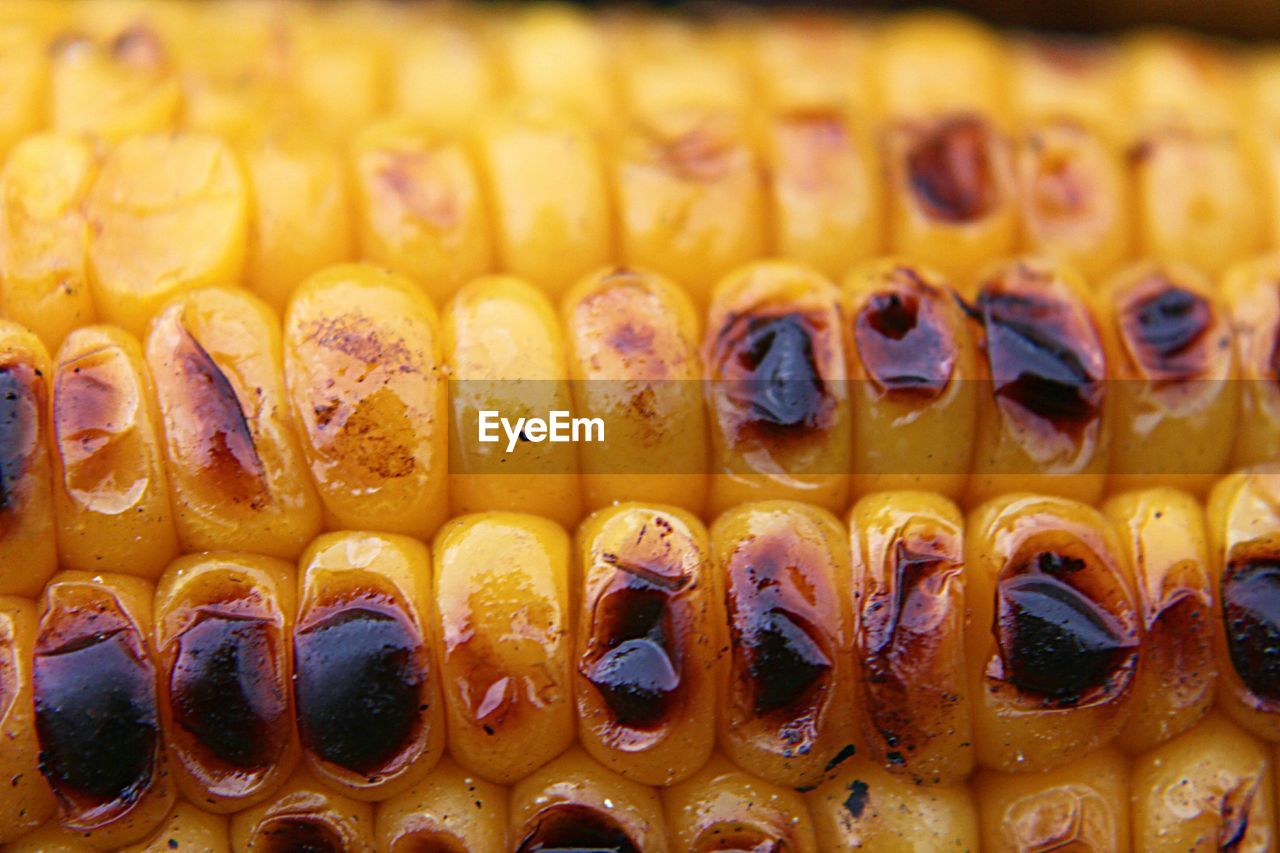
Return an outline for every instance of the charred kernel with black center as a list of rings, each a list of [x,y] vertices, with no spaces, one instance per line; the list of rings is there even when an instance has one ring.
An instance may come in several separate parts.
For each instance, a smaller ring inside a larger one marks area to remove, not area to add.
[[[670,592],[638,576],[629,575],[623,587],[613,589],[601,597],[594,612],[592,645],[580,666],[583,674],[600,694],[620,724],[640,730],[655,727],[668,718],[682,683],[680,650],[674,642],[669,606]]]
[[[0,518],[16,508],[21,480],[25,476],[37,426],[36,422],[42,401],[37,398],[35,388],[36,371],[30,366],[22,363],[0,364]]]
[[[1212,307],[1204,296],[1161,279],[1139,286],[1138,296],[1125,304],[1122,310],[1122,328],[1131,352],[1149,376],[1159,379],[1182,380],[1193,378],[1204,370],[1209,354],[1204,345],[1206,335],[1214,320]]]
[[[1231,558],[1228,562],[1222,580],[1221,596],[1227,649],[1235,671],[1252,695],[1269,703],[1280,702],[1280,555],[1257,555]]]
[[[929,216],[950,223],[972,222],[987,215],[1000,203],[1000,189],[997,183],[992,149],[995,143],[993,132],[981,119],[971,116],[959,116],[942,122],[920,134],[907,153],[907,173],[910,186],[918,202]]]
[[[854,322],[854,342],[868,376],[881,389],[891,394],[933,399],[947,387],[954,369],[956,354],[955,340],[942,319],[942,293],[922,282],[910,270],[900,270],[898,276],[908,276],[901,285],[872,294],[858,312]]]
[[[304,619],[294,636],[295,689],[300,737],[305,747],[320,758],[359,774],[375,774],[386,769],[410,744],[422,723],[423,690],[427,675],[423,638],[396,605],[366,596],[335,607],[319,618]]]
[[[339,833],[322,820],[299,817],[295,818],[273,818],[257,834],[257,842],[252,846],[255,851],[260,849],[266,853],[343,853],[348,849]]]
[[[639,848],[624,829],[611,817],[595,808],[576,804],[557,804],[544,809],[533,818],[531,827],[516,848],[517,853],[552,853],[556,851],[609,851],[613,853],[639,853]]]

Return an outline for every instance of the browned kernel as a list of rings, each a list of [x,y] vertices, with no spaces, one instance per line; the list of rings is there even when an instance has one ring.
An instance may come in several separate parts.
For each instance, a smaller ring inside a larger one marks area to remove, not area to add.
[[[907,166],[910,185],[919,203],[930,216],[946,222],[961,223],[974,221],[988,214],[1000,201],[992,159],[993,131],[980,119],[970,116],[957,116],[946,120],[920,134],[907,154]]]
[[[895,396],[929,399],[936,398],[947,386],[954,370],[957,351],[955,338],[942,318],[942,292],[925,282],[909,267],[894,269],[892,285],[869,296],[854,319],[854,342],[869,377],[882,391]]]
[[[615,853],[639,853],[640,849],[621,826],[611,817],[594,808],[573,804],[556,804],[543,809],[530,820],[531,827],[516,848],[517,853],[549,853],[574,850],[611,851]]]

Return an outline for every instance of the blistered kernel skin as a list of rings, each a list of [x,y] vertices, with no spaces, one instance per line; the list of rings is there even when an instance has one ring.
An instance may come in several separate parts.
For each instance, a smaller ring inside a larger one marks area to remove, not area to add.
[[[374,805],[346,795],[331,785],[323,783],[304,767],[300,767],[267,801],[237,813],[231,819],[230,830],[231,850],[258,853],[295,853],[301,851],[320,853],[373,853]]]
[[[968,614],[965,657],[973,708],[974,744],[978,763],[997,771],[1022,772],[1054,768],[1081,757],[1113,740],[1124,724],[1131,708],[1140,646],[1140,619],[1126,564],[1110,524],[1096,509],[1067,499],[1016,493],[983,504],[969,516],[965,536],[965,585]]]
[[[38,826],[52,816],[57,803],[39,774],[39,749],[33,719],[31,665],[37,622],[37,609],[33,602],[25,598],[0,596],[0,735],[6,747],[0,753],[0,843],[8,843]]]
[[[0,319],[0,595],[18,595],[34,599],[57,569],[56,543],[49,443],[48,399],[51,373],[50,358],[44,346],[34,334],[11,321]]]
[[[716,755],[691,777],[661,791],[666,819],[673,843],[678,849],[698,853],[733,850],[774,851],[781,853],[815,853],[819,850],[803,795],[793,790],[761,780],[739,769],[722,756]]]
[[[460,517],[444,525],[435,542],[435,594],[431,620],[438,625],[440,670],[450,754],[463,768],[500,785],[513,783],[563,751],[573,742],[574,726],[571,674],[572,618],[568,536],[558,524],[538,516],[493,512]]]
[[[52,51],[50,122],[56,130],[87,134],[113,143],[133,134],[168,131],[176,125],[181,107],[181,90],[178,77],[160,34],[143,23],[101,41],[77,34],[54,43]]]
[[[287,397],[278,320],[267,306],[244,290],[206,287],[173,300],[153,322],[146,343],[146,360],[153,376],[165,434],[165,454],[181,542],[186,550],[240,550],[288,559],[295,558],[321,527],[321,505],[308,475]]]
[[[1127,760],[1115,749],[1105,748],[1062,767],[1037,773],[1001,773],[984,769],[977,775],[973,785],[979,804],[983,850],[995,853],[1020,853],[1031,850],[1130,850],[1129,787],[1129,768]]]
[[[1132,712],[1116,740],[1117,747],[1136,756],[1194,726],[1213,705],[1218,674],[1213,637],[1221,630],[1212,579],[1204,516],[1201,506],[1187,494],[1169,489],[1154,489],[1122,494],[1107,501],[1101,509],[1116,528],[1118,543],[1129,565],[1143,629],[1143,649],[1135,682]]]
[[[155,579],[180,552],[155,391],[139,342],[126,332],[111,326],[87,326],[71,331],[56,355],[53,374],[51,413],[54,504],[60,562],[65,568],[83,571],[109,570]]]
[[[725,602],[728,646],[717,692],[718,745],[740,767],[775,784],[796,787],[815,784],[822,779],[828,765],[856,744],[857,724],[849,709],[855,706],[857,673],[852,664],[852,624],[848,535],[838,520],[825,511],[799,502],[769,501],[743,505],[721,515],[711,527],[712,560]]]
[[[369,265],[343,265],[325,270],[302,283],[292,299],[284,323],[284,364],[288,389],[304,455],[324,508],[328,529],[378,530],[428,538],[447,516],[447,401],[438,318],[432,305],[409,280]]]
[[[1275,757],[1271,749],[1215,712],[1189,731],[1134,760],[1132,775],[1132,831],[1142,850],[1157,853],[1224,850],[1255,853],[1274,849],[1279,837],[1273,798]]]
[[[1096,299],[1077,272],[1059,263],[1027,257],[996,263],[982,275],[977,296],[970,308],[970,327],[978,347],[977,417],[973,464],[965,499],[970,506],[1013,490],[1035,491],[1095,503],[1105,488],[1113,404],[1108,381],[1107,338],[1096,322]]]
[[[846,508],[853,432],[844,350],[843,318],[835,285],[806,266],[767,260],[742,267],[716,285],[704,339],[703,356],[708,411],[711,421],[711,488],[709,508],[713,515],[745,502],[770,498],[801,499],[834,512]]]
[[[819,850],[881,849],[889,853],[915,853],[927,850],[979,851],[979,816],[970,786],[922,786],[909,779],[890,773],[870,756],[858,756],[844,764],[816,789],[806,795]]]
[[[647,504],[626,503],[593,513],[578,530],[576,589],[580,590],[576,627],[574,687],[580,743],[602,765],[644,784],[666,785],[687,777],[708,761],[715,740],[716,686],[720,668],[720,638],[724,622],[719,591],[711,569],[709,544],[705,527],[693,516],[675,509]]]
[[[952,503],[934,494],[919,492],[887,492],[866,496],[855,505],[849,517],[855,606],[857,610],[854,659],[862,669],[857,679],[863,736],[869,752],[894,774],[926,784],[961,784],[973,768],[971,701],[964,671],[965,629],[965,592],[962,515]]]
[[[609,849],[624,853],[666,853],[670,848],[660,797],[654,789],[629,780],[602,767],[577,746],[515,784],[510,790],[508,848],[516,853],[536,853],[558,849]]]
[[[294,625],[294,698],[306,770],[331,789],[360,801],[379,801],[400,793],[425,778],[442,756],[445,736],[436,622],[432,615],[433,585],[429,550],[420,542],[400,535],[350,532],[323,534],[307,549],[300,562],[297,616]]]
[[[291,774],[300,753],[294,720],[290,642],[296,601],[292,565],[271,558],[225,553],[189,555],[175,561],[158,581],[155,600],[157,658],[162,719],[176,780],[183,794],[204,809],[224,814],[262,802]]]
[[[701,322],[685,289],[656,273],[623,267],[609,267],[588,275],[565,296],[561,308],[575,413],[580,417],[600,417],[607,426],[604,441],[578,444],[585,508],[595,510],[626,500],[676,505],[696,514],[704,510],[707,497],[707,426],[700,354]]]
[[[472,851],[498,851],[505,849],[508,820],[508,789],[468,773],[449,758],[444,758],[426,779],[402,793],[379,804],[375,813],[375,839],[378,849],[394,853],[420,853],[425,850],[440,853],[468,853]]]
[[[846,356],[854,425],[851,488],[855,496],[893,489],[932,490],[956,500],[963,494],[971,462],[979,388],[977,356],[971,330],[947,280],[937,272],[894,257],[871,260],[851,270],[842,285],[842,313],[848,333]]]
[[[86,842],[98,849],[114,849],[142,838],[158,827],[175,801],[175,788],[167,768],[157,700],[157,677],[152,640],[153,587],[148,582],[130,575],[65,572],[56,575],[45,588],[34,649],[32,677],[36,732],[41,748],[40,769],[59,802],[59,819],[64,828],[84,833]]]
[[[149,837],[133,845],[124,848],[118,853],[170,853],[174,850],[185,851],[202,851],[206,853],[231,853],[229,820],[225,815],[211,813],[195,806],[186,800],[179,800],[162,825]]]
[[[1222,277],[1220,294],[1227,309],[1234,334],[1240,384],[1239,417],[1230,467],[1241,468],[1280,459],[1280,257],[1269,256],[1241,261]]]

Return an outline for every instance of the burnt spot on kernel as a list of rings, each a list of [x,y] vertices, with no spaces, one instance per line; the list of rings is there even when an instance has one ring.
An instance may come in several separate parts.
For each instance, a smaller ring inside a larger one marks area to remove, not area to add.
[[[702,120],[676,134],[653,132],[649,137],[650,156],[664,171],[682,181],[690,183],[713,183],[726,177],[745,163],[747,154],[735,143],[728,129],[713,121]]]
[[[353,312],[319,318],[305,331],[304,340],[324,349],[342,353],[367,365],[379,367],[389,373],[414,371],[417,358],[405,340],[397,335],[390,335],[380,329],[378,324],[360,313]]]
[[[1260,554],[1233,556],[1227,563],[1220,590],[1227,648],[1234,669],[1250,693],[1268,703],[1280,703],[1280,554]]]
[[[266,853],[343,853],[348,849],[340,833],[322,819],[303,817],[280,817],[268,819],[259,830],[253,846],[254,851],[260,849]]]
[[[956,341],[942,314],[944,307],[940,291],[922,280],[913,269],[901,267],[894,271],[891,285],[869,296],[854,318],[854,343],[869,378],[883,391],[893,396],[927,401],[938,397],[947,386],[953,374],[957,353]]]
[[[730,824],[726,826],[716,826],[702,833],[693,845],[691,853],[788,853],[792,848],[787,838],[771,832],[737,824]]]
[[[530,827],[516,847],[516,853],[552,853],[556,851],[609,851],[613,853],[639,853],[640,848],[621,825],[611,817],[597,809],[577,804],[556,804],[543,809],[530,822]]]
[[[915,138],[907,154],[906,166],[909,185],[919,204],[929,216],[947,223],[963,223],[975,221],[989,214],[1001,201],[996,172],[994,131],[979,118],[971,116],[955,116],[924,130]]]
[[[322,606],[314,606],[294,632],[295,692],[300,737],[305,747],[320,758],[357,773],[372,774],[385,771],[413,741],[422,726],[422,696],[427,670],[423,638],[401,609],[388,595],[367,594]]]
[[[19,508],[21,486],[37,441],[39,414],[44,405],[44,386],[39,371],[24,362],[0,363],[0,532],[2,532],[9,515]]]
[[[1214,320],[1212,307],[1205,297],[1154,274],[1136,286],[1121,309],[1121,328],[1129,353],[1147,376],[1156,380],[1174,382],[1192,379],[1204,372],[1210,357],[1206,339]]]

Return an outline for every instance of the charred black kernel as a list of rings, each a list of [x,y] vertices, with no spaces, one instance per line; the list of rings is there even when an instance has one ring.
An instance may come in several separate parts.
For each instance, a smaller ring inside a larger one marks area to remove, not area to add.
[[[532,826],[516,847],[516,853],[554,853],[558,851],[607,851],[611,853],[639,853],[640,848],[613,818],[596,809],[576,804],[561,804],[548,807],[536,815]]]
[[[943,391],[950,380],[955,358],[954,343],[938,315],[938,306],[927,292],[923,298],[907,290],[886,290],[870,296],[855,319],[854,330],[855,345],[868,375],[880,388],[892,393],[909,394],[932,398]]]
[[[18,498],[17,491],[26,470],[37,407],[31,397],[31,369],[23,365],[0,365],[0,513],[14,509]]]
[[[992,150],[993,138],[987,126],[976,117],[962,116],[945,121],[923,133],[914,143],[907,155],[907,169],[910,186],[921,206],[934,218],[951,223],[970,222],[986,215],[1000,202]]]
[[[1280,701],[1280,557],[1258,556],[1230,559],[1222,583],[1221,593],[1228,651],[1236,672],[1252,694],[1267,701]]]
[[[41,748],[40,768],[55,790],[93,799],[101,803],[136,801],[150,785],[159,732],[153,667],[142,655],[138,636],[125,628],[114,628],[108,631],[83,635],[50,650],[38,650],[34,660],[33,681],[37,732]]]
[[[741,639],[754,689],[754,708],[757,715],[790,707],[799,701],[826,676],[833,666],[831,658],[813,636],[815,632],[801,617],[778,606],[760,614],[750,632]]]
[[[205,612],[180,635],[169,686],[174,722],[192,734],[199,743],[221,761],[236,768],[259,768],[270,764],[283,748],[285,733],[282,726],[288,710],[277,679],[277,663],[270,622],[264,619]]]
[[[666,719],[681,684],[679,652],[672,648],[668,605],[669,593],[634,575],[626,585],[603,596],[596,608],[593,631],[594,651],[583,663],[583,674],[598,691],[620,724],[634,728],[652,728]]]
[[[855,780],[848,786],[849,794],[843,803],[846,810],[854,820],[862,818],[869,798],[869,787],[867,783],[861,780]]]
[[[1138,360],[1150,374],[1162,378],[1183,379],[1193,377],[1203,370],[1206,356],[1202,343],[1213,321],[1212,308],[1204,296],[1168,283],[1163,288],[1125,306],[1122,320],[1125,333]]]
[[[732,391],[742,411],[742,426],[766,440],[824,428],[824,418],[831,404],[827,388],[818,368],[814,337],[819,332],[813,319],[801,313],[795,312],[774,316],[745,316],[734,318],[722,332],[721,341],[732,347],[725,365],[725,378],[732,380]]]
[[[253,845],[255,850],[261,849],[265,853],[345,853],[347,848],[338,832],[323,821],[300,817],[296,818],[275,818],[259,832],[259,842]]]
[[[340,610],[295,634],[295,686],[300,737],[307,748],[323,759],[359,773],[379,772],[408,745],[420,721],[421,694],[426,675],[421,661],[421,641],[404,621],[386,613],[356,605]]]

